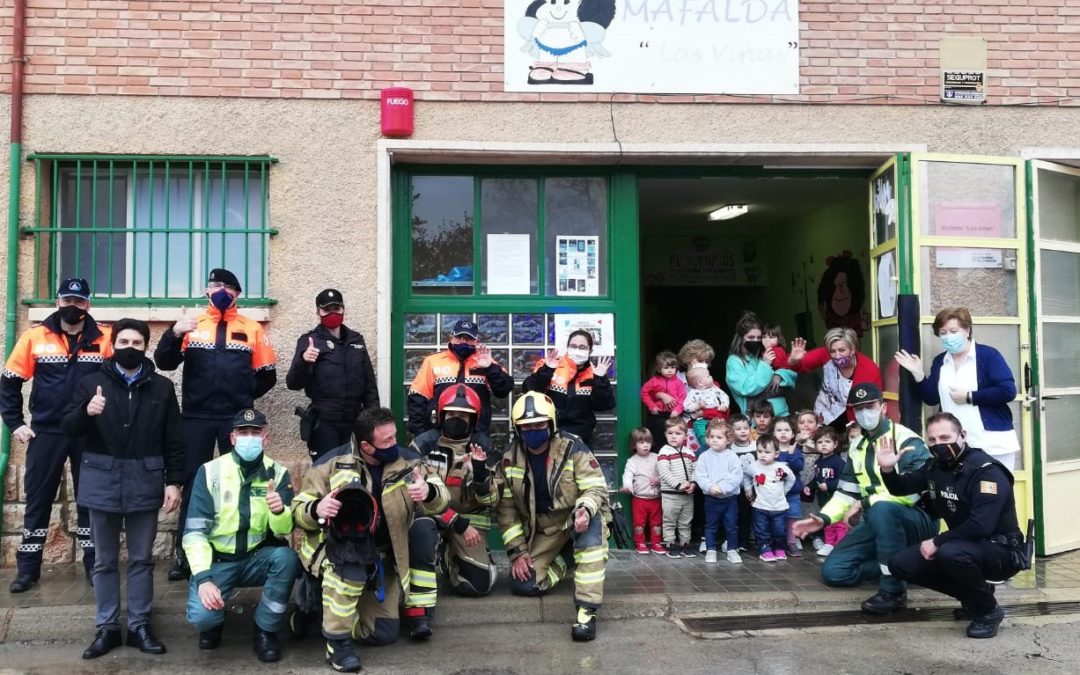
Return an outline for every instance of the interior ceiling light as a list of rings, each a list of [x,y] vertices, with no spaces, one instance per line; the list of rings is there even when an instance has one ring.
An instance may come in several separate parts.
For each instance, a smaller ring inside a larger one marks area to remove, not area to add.
[[[709,221],[729,220],[748,213],[748,205],[742,204],[729,204],[710,212],[708,216]]]

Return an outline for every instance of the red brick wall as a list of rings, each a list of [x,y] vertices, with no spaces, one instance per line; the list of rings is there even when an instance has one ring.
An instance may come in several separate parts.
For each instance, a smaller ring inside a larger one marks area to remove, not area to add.
[[[422,100],[609,100],[609,94],[507,94],[502,92],[502,0],[278,0],[274,2],[157,0],[28,0],[27,92],[41,94],[113,94],[250,97],[375,98],[382,87],[394,84],[410,85]],[[1038,103],[1056,105],[1080,102],[1080,0],[805,0],[801,2],[801,95],[778,97],[665,97],[619,95],[616,100],[821,102],[917,104],[937,102],[938,74],[937,40],[944,35],[981,36],[987,39],[991,104]],[[0,16],[0,47],[5,55],[0,86],[9,87],[12,7],[8,0]]]

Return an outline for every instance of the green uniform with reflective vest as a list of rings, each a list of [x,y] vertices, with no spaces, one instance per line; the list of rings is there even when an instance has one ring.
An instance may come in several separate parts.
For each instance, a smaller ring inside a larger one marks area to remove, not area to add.
[[[231,451],[199,467],[193,485],[192,498],[184,526],[183,547],[192,571],[187,610],[188,620],[204,632],[219,626],[224,622],[224,609],[212,611],[204,608],[198,598],[198,585],[204,581],[212,581],[226,598],[235,587],[262,586],[262,595],[255,611],[255,622],[260,629],[276,634],[282,627],[289,595],[297,573],[297,558],[287,539],[294,526],[290,506],[293,496],[293,489],[288,469],[263,454],[252,466],[247,466]],[[284,506],[280,514],[272,514],[266,502],[267,489],[272,480]]]
[[[902,473],[920,469],[931,461],[928,449],[917,433],[886,418],[873,433],[863,431],[863,435],[848,452],[847,460],[839,477],[837,492],[821,510],[820,516],[827,525],[840,521],[856,501],[861,502],[863,511],[862,519],[836,546],[826,559],[822,569],[823,581],[831,586],[849,586],[881,577],[881,590],[891,593],[902,593],[906,585],[889,573],[887,563],[891,556],[909,546],[932,536],[936,530],[936,522],[917,505],[919,494],[892,495],[885,486],[876,458],[876,445],[879,438],[889,436],[898,452],[902,451],[896,470]]]

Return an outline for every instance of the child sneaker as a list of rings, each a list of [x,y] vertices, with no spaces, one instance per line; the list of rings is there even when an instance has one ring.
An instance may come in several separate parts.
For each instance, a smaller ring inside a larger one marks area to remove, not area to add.
[[[787,555],[791,557],[801,557],[801,549],[795,546],[790,546],[787,551]]]
[[[728,553],[728,546],[726,541],[725,541],[721,543],[721,546],[720,551],[724,553]]]
[[[679,558],[683,557],[681,547],[676,543],[672,543],[667,546],[666,551],[666,556],[669,558]]]
[[[762,561],[771,562],[775,561],[774,555],[772,551],[766,550],[761,553],[759,557]]]
[[[650,550],[653,554],[666,555],[668,551],[664,546],[658,543],[653,543]]]
[[[641,543],[636,545],[635,549],[638,554],[643,554],[648,555],[649,551],[648,547],[643,543]]]
[[[787,560],[787,553],[783,550],[777,550],[773,552],[774,560],[779,561],[783,561]]]
[[[710,563],[717,563],[717,552],[714,550],[707,550],[705,558],[705,562]]]
[[[815,551],[819,550],[826,545],[823,539],[819,537],[815,537],[812,541],[812,545]]]
[[[742,558],[736,550],[730,550],[726,552],[728,562],[738,564],[743,563]]]
[[[701,553],[706,553],[707,551],[707,546],[705,541],[702,541],[699,546],[698,552]]]
[[[827,557],[832,551],[834,547],[832,545],[824,544],[817,550],[817,555],[821,557]]]
[[[682,547],[682,553],[683,557],[688,558],[695,558],[699,555],[694,550],[693,546],[687,544]]]

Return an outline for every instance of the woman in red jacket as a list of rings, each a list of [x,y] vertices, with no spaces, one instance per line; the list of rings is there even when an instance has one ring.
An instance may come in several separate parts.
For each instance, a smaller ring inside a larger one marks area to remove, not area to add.
[[[788,368],[800,373],[808,373],[818,368],[823,368],[823,383],[813,407],[823,423],[842,431],[855,416],[847,403],[848,394],[853,386],[863,383],[871,383],[883,390],[881,370],[871,357],[858,351],[857,336],[854,330],[842,326],[828,330],[824,338],[824,346],[807,351],[804,338],[793,339]]]

